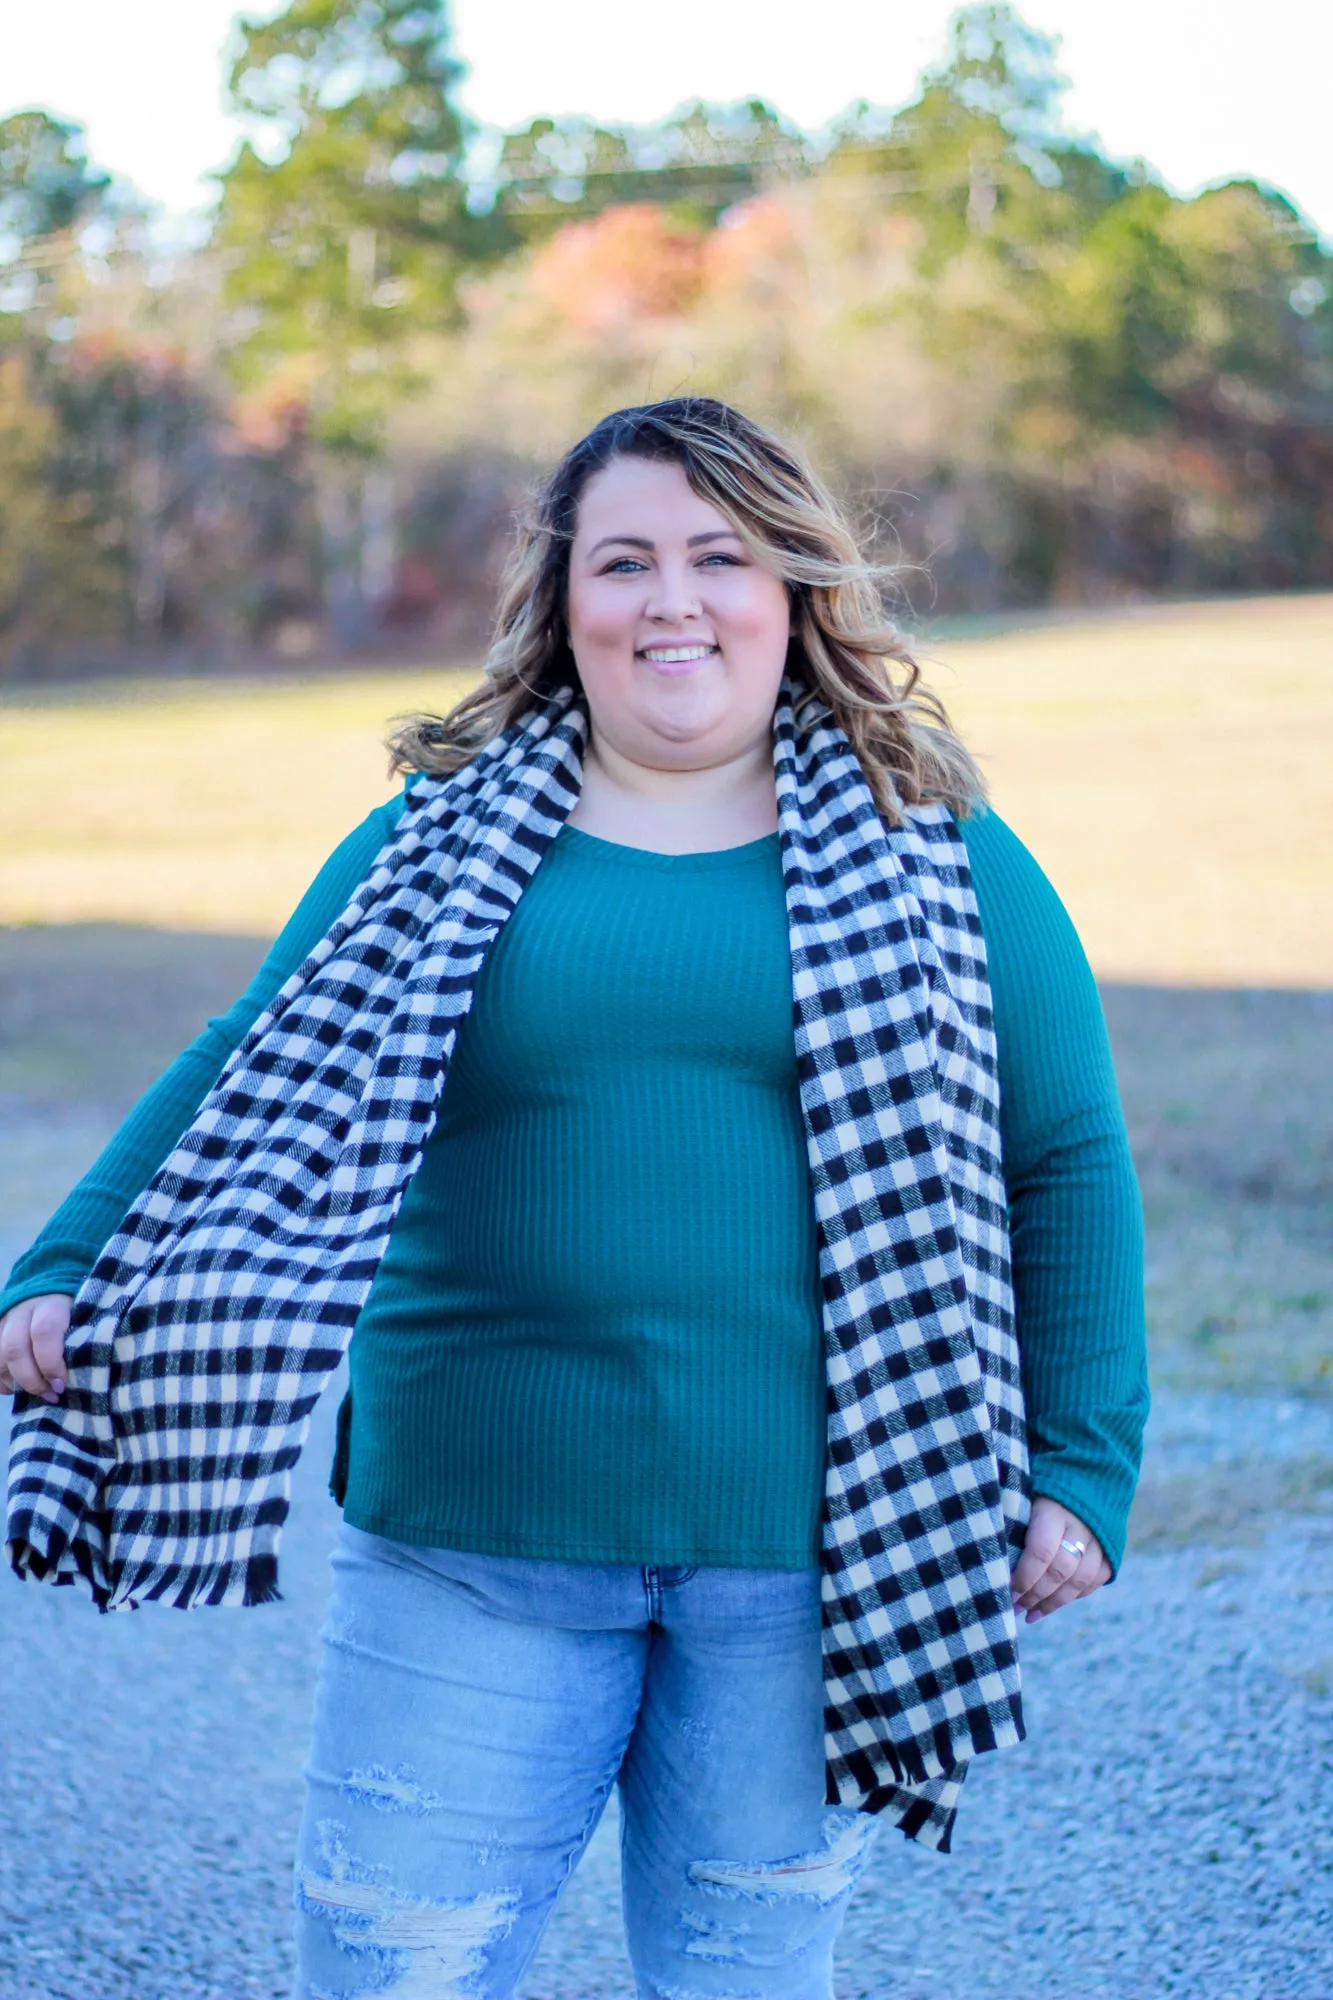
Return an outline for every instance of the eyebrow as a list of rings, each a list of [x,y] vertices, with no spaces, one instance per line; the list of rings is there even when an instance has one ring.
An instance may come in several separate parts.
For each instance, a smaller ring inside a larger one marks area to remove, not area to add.
[[[632,547],[651,553],[656,545],[649,539],[630,535],[613,535],[602,538],[589,552],[589,560],[605,547],[612,544]],[[736,530],[723,529],[696,534],[688,539],[687,546],[691,548],[721,539],[742,539]]]

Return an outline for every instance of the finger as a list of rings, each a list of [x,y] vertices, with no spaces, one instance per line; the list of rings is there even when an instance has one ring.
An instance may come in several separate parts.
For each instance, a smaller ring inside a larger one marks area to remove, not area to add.
[[[29,1323],[25,1318],[18,1326],[7,1330],[5,1346],[5,1361],[15,1386],[48,1402],[56,1402],[57,1396],[33,1352]]]
[[[34,1322],[44,1306],[55,1309],[45,1315],[48,1327],[59,1324],[63,1316],[67,1324],[69,1301],[58,1295],[48,1298],[20,1302],[0,1323],[0,1351],[13,1387],[41,1397],[48,1402],[56,1400],[64,1388],[63,1339],[60,1348],[61,1359],[56,1374],[57,1389],[33,1345]]]
[[[1028,1539],[1036,1541],[1030,1574],[1024,1575],[1024,1561],[1020,1560],[1011,1584],[1016,1603],[1025,1608],[1068,1580],[1076,1573],[1083,1558],[1080,1550],[1066,1545],[1074,1539],[1062,1509],[1059,1519],[1053,1520],[1046,1514],[1039,1522],[1034,1509],[1033,1531]]]
[[[1095,1541],[1080,1561],[1073,1575],[1039,1597],[1027,1611],[1027,1622],[1031,1622],[1091,1594],[1110,1579],[1111,1569]]]
[[[34,1358],[54,1395],[62,1394],[66,1384],[65,1339],[70,1321],[70,1304],[62,1297],[42,1298],[35,1303],[30,1325],[30,1334]]]
[[[1025,1534],[1023,1551],[1013,1573],[1011,1587],[1016,1597],[1026,1596],[1036,1588],[1055,1556],[1061,1539],[1066,1532],[1066,1510],[1040,1495],[1034,1502]]]
[[[1034,1495],[1024,1548],[1033,1552],[1034,1562],[1026,1566],[1020,1561],[1012,1581],[1016,1596],[1026,1604],[1033,1603],[1075,1574],[1089,1550],[1100,1552],[1100,1545],[1088,1525],[1061,1503],[1047,1495]]]
[[[1072,1580],[1080,1595],[1086,1595],[1111,1579],[1111,1570],[1098,1540],[1085,1528],[1077,1539],[1086,1539],[1086,1548]]]
[[[1090,1594],[1090,1590],[1081,1585],[1076,1579],[1071,1579],[1049,1593],[1027,1611],[1026,1622],[1030,1623],[1051,1613]]]
[[[1059,1549],[1045,1570],[1031,1587],[1017,1596],[1015,1602],[1024,1610],[1044,1601],[1055,1592],[1071,1584],[1079,1569],[1081,1558],[1069,1550]]]
[[[13,1393],[17,1387],[14,1377],[12,1363],[18,1351],[20,1340],[21,1308],[15,1308],[0,1321],[0,1372],[8,1393]]]

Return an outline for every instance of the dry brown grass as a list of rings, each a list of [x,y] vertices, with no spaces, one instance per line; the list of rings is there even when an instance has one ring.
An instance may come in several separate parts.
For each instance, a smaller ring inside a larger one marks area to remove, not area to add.
[[[995,803],[1037,855],[1066,899],[1101,978],[1175,984],[1333,987],[1333,595],[1153,608],[940,648],[943,670],[933,676],[993,779]]]
[[[1158,608],[1084,619],[938,646],[931,673],[993,777],[996,804],[1036,852],[1066,898],[1102,977],[1154,983],[1333,987],[1333,931],[1328,894],[1333,863],[1333,595]],[[0,700],[0,923],[126,922],[182,929],[272,934],[336,840],[387,792],[380,739],[387,716],[410,707],[447,704],[466,676],[424,667],[296,680],[142,683],[44,692],[11,691]]]
[[[327,677],[124,683],[7,694],[0,703],[0,753],[6,778],[0,793],[0,923],[123,922],[197,931],[274,934],[333,845],[389,791],[381,742],[387,717],[405,707],[447,704],[467,682],[460,674],[419,669]]]

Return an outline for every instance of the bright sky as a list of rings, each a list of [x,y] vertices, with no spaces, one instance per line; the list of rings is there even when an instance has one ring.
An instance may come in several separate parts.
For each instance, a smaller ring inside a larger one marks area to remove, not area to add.
[[[540,113],[582,112],[635,122],[660,117],[689,97],[765,96],[803,125],[816,128],[858,96],[891,105],[907,99],[919,70],[941,54],[953,0],[756,0],[675,0],[656,6],[621,0],[454,0],[455,42],[470,70],[461,96],[482,122],[512,126]],[[1333,69],[1332,0],[1019,0],[1031,24],[1063,37],[1060,62],[1071,82],[1066,115],[1076,130],[1096,132],[1115,156],[1144,156],[1181,192],[1238,173],[1283,187],[1333,239],[1333,144],[1329,143],[1328,92]],[[237,10],[228,0],[0,0],[0,115],[35,104],[85,125],[92,156],[179,215],[207,198],[201,176],[227,160],[236,140],[221,99],[222,51]]]

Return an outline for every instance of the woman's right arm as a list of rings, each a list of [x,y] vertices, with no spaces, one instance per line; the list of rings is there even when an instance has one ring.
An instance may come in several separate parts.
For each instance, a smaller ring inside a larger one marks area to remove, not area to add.
[[[224,1066],[260,1014],[340,914],[396,826],[402,810],[401,795],[374,811],[330,856],[270,950],[252,981],[227,1013],[211,1021],[134,1106],[103,1151],[14,1266],[0,1298],[0,1393],[17,1386],[53,1400],[63,1367],[63,1347],[70,1303],[129,1209],[189,1127]]]

